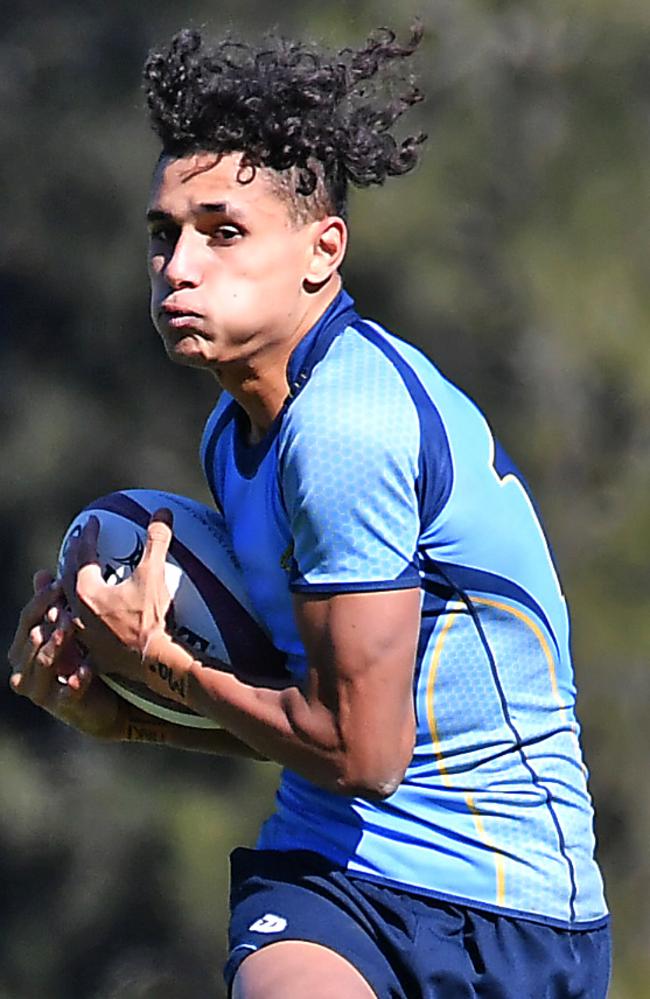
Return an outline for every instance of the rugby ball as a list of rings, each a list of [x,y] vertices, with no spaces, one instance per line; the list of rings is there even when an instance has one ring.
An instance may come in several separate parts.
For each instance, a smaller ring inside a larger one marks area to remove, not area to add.
[[[201,655],[220,660],[249,681],[278,681],[285,678],[285,657],[273,646],[251,604],[244,588],[242,576],[227,537],[222,518],[217,511],[189,498],[161,491],[136,489],[119,491],[92,501],[72,522],[62,540],[58,562],[61,573],[67,545],[70,540],[80,534],[91,514],[99,520],[98,559],[105,582],[116,586],[133,572],[143,555],[147,526],[154,511],[167,507],[173,513],[173,534],[165,569],[165,578],[172,600],[169,628],[179,642]],[[218,728],[217,723],[149,690],[146,686],[109,673],[101,675],[104,682],[126,700],[148,713],[167,721],[197,728]]]

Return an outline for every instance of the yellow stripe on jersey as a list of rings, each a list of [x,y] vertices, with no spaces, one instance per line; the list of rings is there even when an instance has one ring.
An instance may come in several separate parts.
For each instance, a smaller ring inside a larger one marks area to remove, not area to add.
[[[435,644],[427,681],[426,700],[427,718],[432,741],[432,747],[439,765],[441,777],[446,787],[453,788],[453,782],[446,769],[437,729],[435,714],[435,684],[441,657],[448,634],[457,616],[457,612],[465,609],[465,605],[459,602],[447,604],[447,618],[439,633]],[[470,794],[465,794],[464,798],[469,812],[472,814],[479,837],[494,855],[496,883],[495,896],[496,904],[503,905],[505,898],[505,858],[487,834],[481,814]]]
[[[448,613],[447,618],[437,638],[435,645],[428,676],[426,692],[426,701],[427,719],[432,741],[432,749],[438,762],[443,783],[448,787],[452,787],[452,782],[443,763],[444,758],[442,752],[436,724],[434,702],[434,691],[437,673],[443,648],[450,629],[456,619],[456,611],[464,609],[464,605],[459,603],[450,603],[448,607]]]
[[[481,813],[475,804],[474,800],[472,795],[468,794],[464,797],[468,807],[474,819],[478,834],[486,846],[494,853],[495,857],[496,889],[496,904],[503,905],[505,898],[505,856],[495,845],[486,832]]]

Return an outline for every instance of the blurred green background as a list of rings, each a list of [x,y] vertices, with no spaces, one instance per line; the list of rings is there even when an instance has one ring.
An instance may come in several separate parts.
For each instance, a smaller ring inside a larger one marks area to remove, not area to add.
[[[4,575],[0,625],[7,646],[36,567],[53,564],[59,537],[74,513],[94,496],[124,486],[160,487],[208,500],[197,458],[199,431],[215,397],[212,378],[168,365],[148,320],[143,212],[156,145],[146,123],[138,78],[147,50],[187,23],[252,37],[272,28],[334,47],[360,44],[371,27],[389,23],[402,32],[417,13],[428,31],[415,66],[428,99],[404,127],[423,126],[431,137],[417,173],[352,197],[352,247],[344,275],[360,309],[423,347],[487,412],[493,427],[535,488],[556,550],[570,604],[583,736],[597,810],[597,835],[616,932],[613,999],[650,997],[650,749],[648,651],[650,647],[650,282],[648,245],[650,194],[650,6],[646,0],[399,0],[318,0],[174,2],[170,0],[23,0],[4,9],[0,31],[0,180],[5,202],[0,247],[1,555]],[[96,745],[63,728],[5,689],[1,698],[0,861],[4,899],[0,919],[0,999],[201,999],[221,995],[229,848],[254,840],[256,826],[272,805],[277,769],[152,748]]]

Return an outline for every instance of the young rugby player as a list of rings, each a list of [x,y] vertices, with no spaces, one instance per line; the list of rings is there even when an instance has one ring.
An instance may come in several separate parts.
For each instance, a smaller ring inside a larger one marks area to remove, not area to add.
[[[145,80],[152,121],[162,144],[148,208],[153,319],[171,360],[211,370],[224,390],[206,426],[200,455],[254,603],[293,678],[287,688],[255,687],[224,671],[208,670],[164,631],[169,600],[161,572],[171,532],[164,512],[153,518],[144,561],[129,582],[108,588],[94,563],[97,522],[92,520],[70,558],[66,587],[76,624],[61,612],[61,584],[40,572],[11,650],[12,688],[84,731],[116,739],[132,736],[134,712],[102,685],[76,651],[74,632],[80,630],[91,661],[170,695],[164,676],[177,677],[174,697],[219,722],[225,731],[197,734],[138,715],[138,736],[193,748],[266,757],[284,765],[276,811],[262,829],[257,847],[234,852],[228,985],[236,999],[355,999],[604,998],[609,974],[609,928],[601,881],[593,856],[592,812],[579,745],[566,606],[547,544],[527,489],[478,409],[417,350],[357,312],[339,277],[346,248],[347,186],[378,184],[413,167],[421,135],[397,144],[389,129],[420,96],[409,84],[383,98],[382,82],[400,76],[420,37],[417,30],[404,47],[388,32],[377,33],[362,49],[329,56],[310,46],[277,41],[260,50],[229,42],[207,47],[197,32],[183,31],[146,63]]]

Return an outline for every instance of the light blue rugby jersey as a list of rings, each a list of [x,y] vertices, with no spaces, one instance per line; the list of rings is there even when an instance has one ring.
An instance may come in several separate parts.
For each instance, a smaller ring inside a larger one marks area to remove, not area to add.
[[[357,876],[448,899],[566,926],[594,925],[607,916],[601,879],[594,859],[593,816],[574,712],[575,690],[569,648],[568,614],[546,541],[525,486],[495,440],[482,413],[418,350],[358,316],[344,291],[292,353],[288,370],[292,395],[262,443],[246,446],[244,412],[224,393],[206,426],[201,451],[207,478],[224,517],[254,605],[298,682],[305,673],[305,658],[292,611],[291,592],[328,593],[422,587],[422,619],[414,681],[417,733],[414,755],[398,791],[381,803],[337,796],[285,769],[278,794],[276,811],[263,827],[258,845],[269,850],[306,849],[322,854]]]

